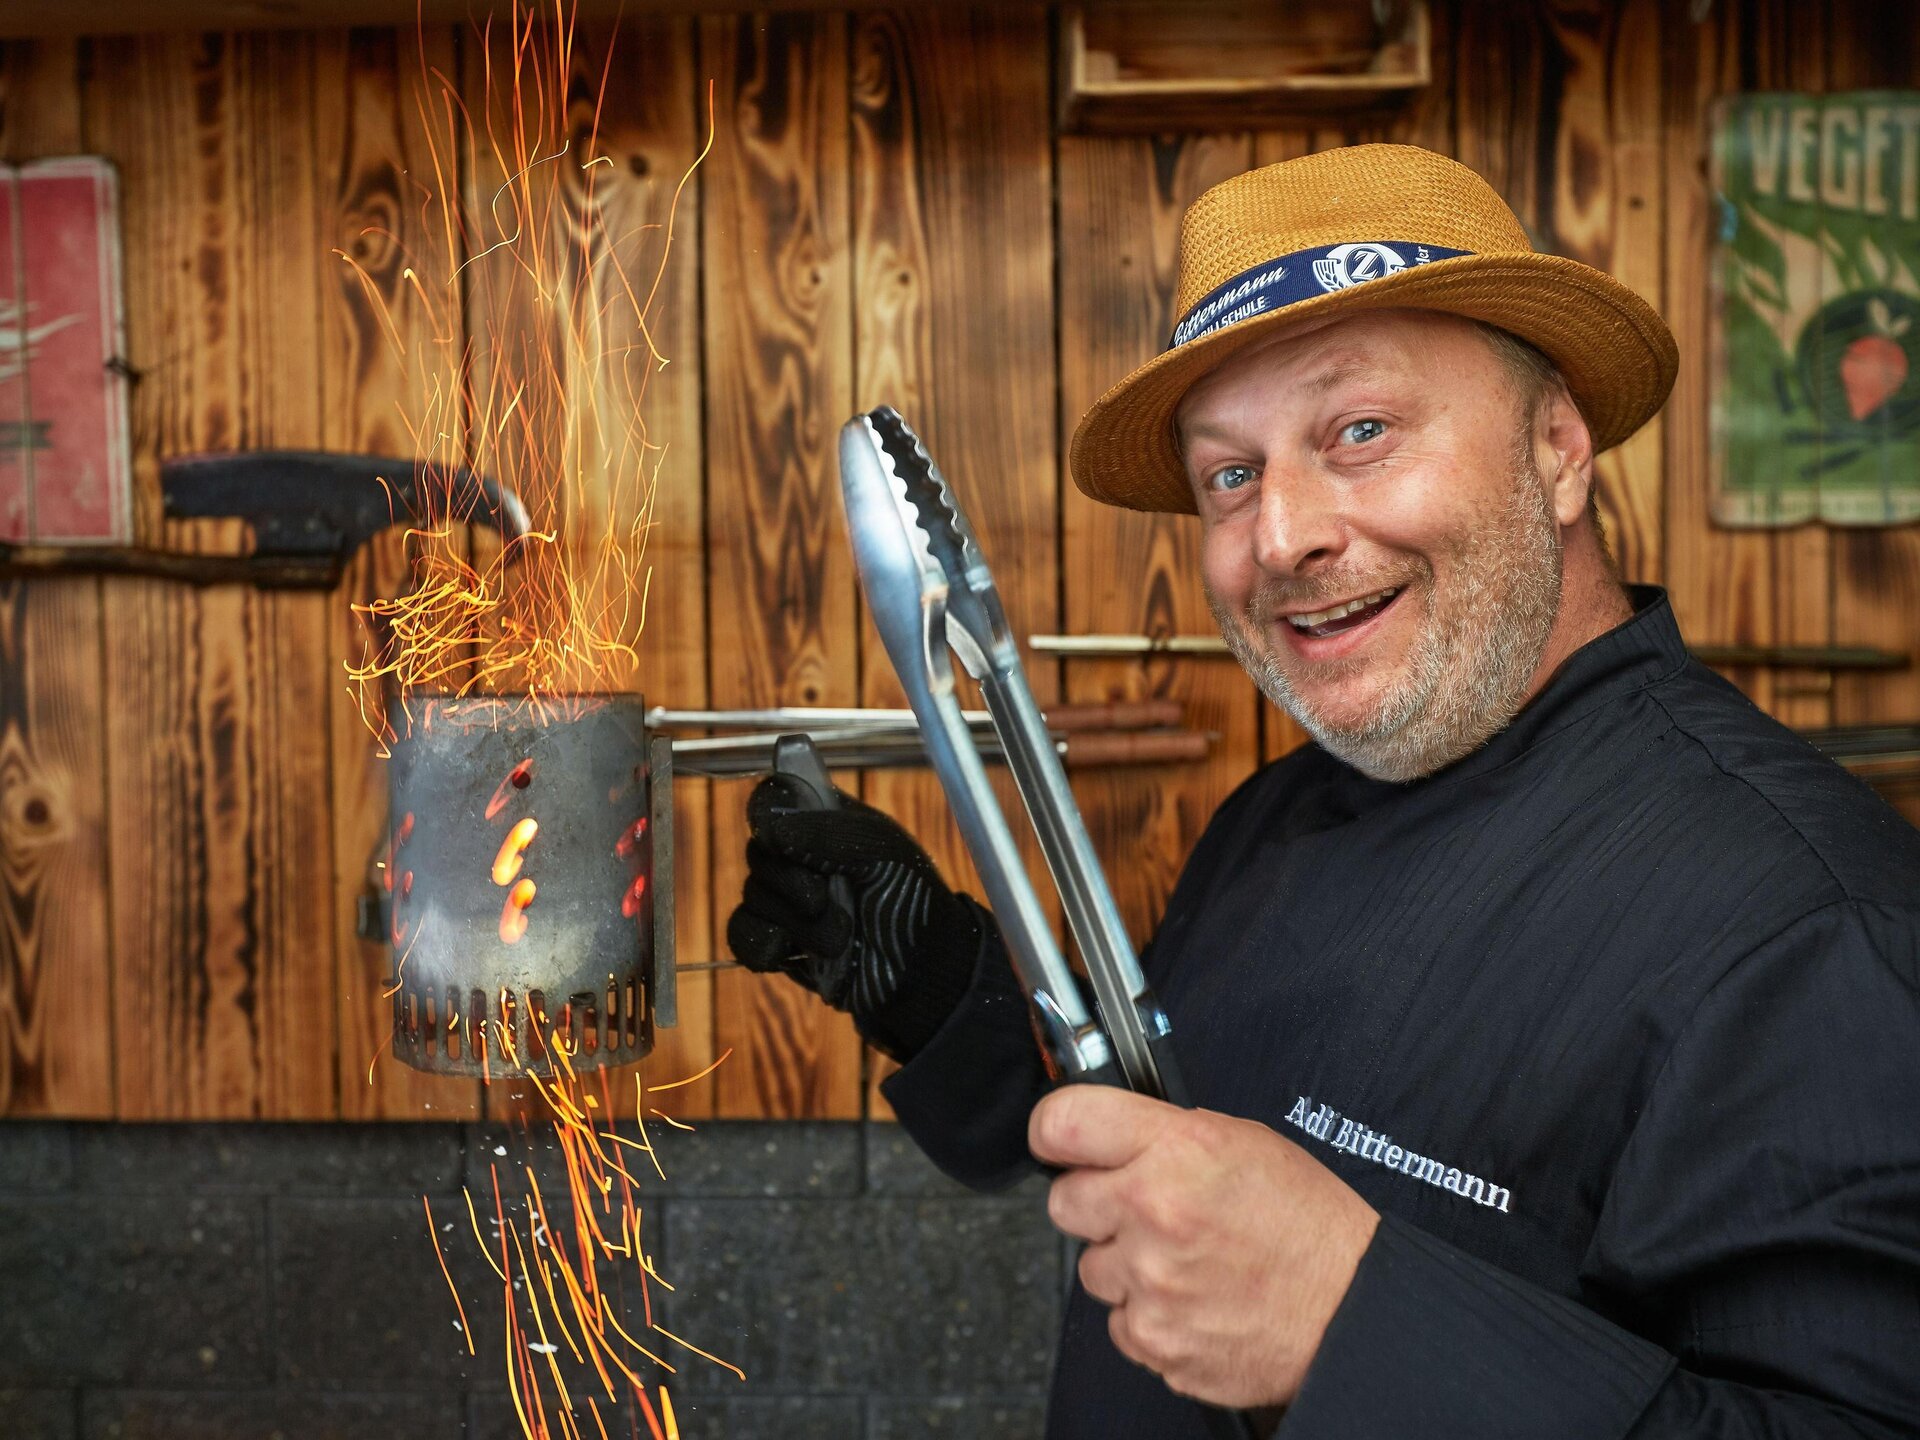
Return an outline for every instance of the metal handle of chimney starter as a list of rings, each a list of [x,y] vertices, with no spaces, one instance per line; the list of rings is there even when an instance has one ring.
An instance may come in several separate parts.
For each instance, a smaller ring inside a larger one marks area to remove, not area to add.
[[[803,810],[839,811],[844,808],[841,797],[813,740],[804,733],[782,735],[774,742],[772,772],[787,779]],[[829,900],[852,919],[857,920],[851,881],[847,876],[835,874],[828,879]]]

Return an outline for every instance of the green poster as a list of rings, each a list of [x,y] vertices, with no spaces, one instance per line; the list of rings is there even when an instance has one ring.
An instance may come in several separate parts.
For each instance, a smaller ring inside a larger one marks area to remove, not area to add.
[[[1856,92],[1823,96],[1760,94],[1727,98],[1714,111],[1712,155],[1717,223],[1711,272],[1714,285],[1712,443],[1714,520],[1728,526],[1782,526],[1817,520],[1846,525],[1885,525],[1920,521],[1920,92]]]

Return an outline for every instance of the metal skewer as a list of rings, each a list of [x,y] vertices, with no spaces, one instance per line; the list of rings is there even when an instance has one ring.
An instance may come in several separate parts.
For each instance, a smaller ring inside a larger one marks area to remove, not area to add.
[[[654,731],[717,730],[817,733],[827,729],[918,730],[920,721],[911,709],[856,707],[795,706],[749,709],[674,709],[657,705],[647,712],[647,725]],[[1056,703],[1045,707],[1046,727],[1058,733],[1179,727],[1183,722],[1183,706],[1177,699],[1150,699],[1081,703]],[[986,729],[993,723],[988,710],[961,710],[960,716],[971,728]]]
[[[1061,762],[1071,767],[1141,764],[1185,763],[1204,760],[1215,736],[1207,732],[1183,730],[1167,732],[1073,732],[1051,736],[1051,744]],[[927,748],[918,732],[855,729],[814,731],[809,734],[827,768],[839,770],[915,767],[929,763]],[[762,774],[773,768],[775,734],[754,734],[674,739],[672,743],[676,767],[683,773],[718,778]],[[1006,764],[1005,752],[996,736],[985,734],[975,737],[980,759],[992,764]]]

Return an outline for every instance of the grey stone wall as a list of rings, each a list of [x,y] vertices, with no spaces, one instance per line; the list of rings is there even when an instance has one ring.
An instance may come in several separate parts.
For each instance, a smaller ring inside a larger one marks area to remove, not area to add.
[[[484,1185],[504,1133],[461,1125],[118,1125],[0,1122],[0,1435],[9,1440],[368,1440],[372,1438],[511,1440],[520,1433],[505,1386],[497,1291],[468,1234],[445,1236],[480,1356],[470,1357],[425,1231],[424,1194],[443,1224],[465,1216],[462,1184]],[[1038,1181],[1003,1196],[974,1196],[939,1177],[894,1126],[709,1122],[693,1134],[655,1135],[669,1176],[642,1200],[648,1245],[676,1293],[654,1296],[670,1328],[745,1369],[747,1382],[692,1356],[667,1381],[687,1440],[903,1440],[1037,1437],[1069,1256],[1046,1222]],[[610,1435],[648,1434],[645,1424],[601,1404]]]

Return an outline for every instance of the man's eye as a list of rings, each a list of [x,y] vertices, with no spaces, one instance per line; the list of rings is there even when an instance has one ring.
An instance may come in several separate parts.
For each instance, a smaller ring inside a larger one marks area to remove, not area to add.
[[[1253,479],[1255,474],[1252,468],[1244,465],[1231,465],[1212,473],[1208,479],[1209,488],[1216,491],[1226,491],[1239,488]]]
[[[1385,431],[1385,423],[1376,419],[1362,419],[1349,424],[1340,431],[1340,438],[1345,444],[1364,444],[1380,437]]]

